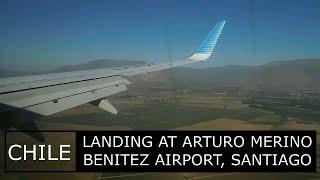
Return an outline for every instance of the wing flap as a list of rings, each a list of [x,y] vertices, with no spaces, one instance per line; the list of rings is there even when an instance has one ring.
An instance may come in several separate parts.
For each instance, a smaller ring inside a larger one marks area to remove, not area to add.
[[[102,99],[99,104],[98,107],[106,111],[116,115],[118,112],[114,106],[106,99]]]

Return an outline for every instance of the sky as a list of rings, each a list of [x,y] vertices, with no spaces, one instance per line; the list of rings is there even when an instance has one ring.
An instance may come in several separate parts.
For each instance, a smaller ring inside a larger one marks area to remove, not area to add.
[[[320,0],[312,0],[200,0],[112,0],[98,1],[70,0],[66,1],[60,0],[30,0],[26,1],[12,0],[0,0],[0,67],[6,69],[35,70],[44,70],[66,65],[83,63],[97,59],[140,60],[155,62],[182,59],[193,53],[218,20],[226,20],[227,22],[218,42],[213,56],[205,63],[198,66],[247,65],[258,65],[277,60],[285,60],[305,58],[320,58]]]

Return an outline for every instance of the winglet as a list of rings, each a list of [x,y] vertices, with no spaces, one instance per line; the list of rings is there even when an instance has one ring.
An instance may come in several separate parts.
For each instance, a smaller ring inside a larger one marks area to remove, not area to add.
[[[188,59],[196,61],[203,61],[209,58],[211,55],[219,37],[226,22],[224,19],[223,21],[219,21],[215,26],[210,32],[206,38],[201,44],[199,48],[197,49],[195,53],[191,55]]]

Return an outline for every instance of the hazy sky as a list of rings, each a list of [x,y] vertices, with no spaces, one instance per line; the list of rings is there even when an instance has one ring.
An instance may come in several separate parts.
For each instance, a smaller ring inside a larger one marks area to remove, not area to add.
[[[282,60],[302,58],[320,58],[320,0],[314,0],[186,0],[163,0],[159,1],[151,0],[114,0],[96,1],[30,0],[26,1],[0,0],[0,64],[2,68],[29,69],[45,69],[70,64],[76,64],[101,58],[135,60],[160,61],[171,59],[181,59],[191,54],[199,45],[203,39],[218,20],[226,19],[227,23],[215,50],[215,57],[206,65],[223,65],[230,64],[255,65],[274,60]]]

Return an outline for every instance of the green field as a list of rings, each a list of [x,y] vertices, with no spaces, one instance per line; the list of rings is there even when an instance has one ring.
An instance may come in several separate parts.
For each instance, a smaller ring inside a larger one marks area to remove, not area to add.
[[[320,102],[317,98],[313,99],[308,99],[304,98],[300,99],[294,98],[296,99],[290,98],[282,98],[264,97],[262,98],[254,98],[243,100],[242,102],[252,108],[264,110],[273,112],[275,114],[281,116],[282,121],[283,120],[289,118],[295,118],[304,121],[320,122]]]
[[[242,111],[239,109],[228,109],[204,107],[195,107],[172,103],[173,104],[166,104],[152,103],[152,102],[143,107],[138,107],[127,109],[120,113],[116,116],[105,112],[91,113],[83,115],[67,117],[53,117],[46,119],[50,121],[83,124],[98,125],[111,126],[115,125],[128,126],[133,129],[139,129],[143,130],[150,129],[150,130],[173,129],[183,126],[189,125],[200,122],[239,114]]]
[[[202,97],[183,97],[177,98],[177,100],[171,102],[153,101],[146,101],[133,105],[130,102],[114,104],[120,108],[118,116],[103,111],[91,112],[77,115],[77,114],[70,116],[54,116],[46,118],[47,121],[80,124],[106,126],[127,126],[132,129],[143,130],[162,130],[175,129],[181,127],[186,126],[205,121],[213,120],[221,118],[226,118],[242,120],[252,123],[276,125],[286,122],[286,118],[283,118],[284,114],[276,112],[271,109],[265,108],[261,106],[257,107],[248,106],[244,106],[239,98],[219,98],[213,99]]]

